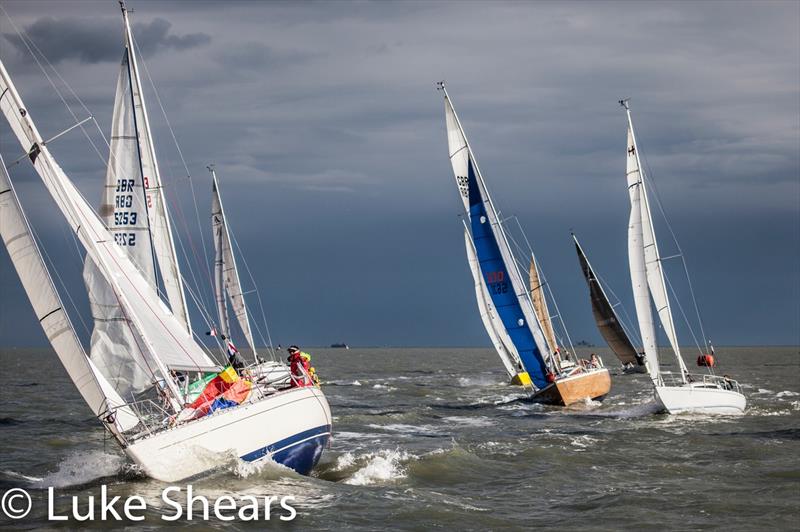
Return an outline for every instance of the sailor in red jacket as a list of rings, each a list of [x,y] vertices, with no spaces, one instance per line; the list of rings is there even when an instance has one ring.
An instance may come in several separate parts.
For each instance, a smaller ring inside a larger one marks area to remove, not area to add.
[[[290,369],[292,377],[292,386],[295,387],[308,386],[312,384],[308,376],[310,368],[310,355],[307,354],[300,351],[298,347],[293,345],[288,348]]]

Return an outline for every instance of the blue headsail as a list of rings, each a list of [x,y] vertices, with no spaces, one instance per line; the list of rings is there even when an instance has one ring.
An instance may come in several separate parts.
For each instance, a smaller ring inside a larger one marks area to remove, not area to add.
[[[468,189],[470,221],[472,237],[482,273],[497,313],[514,345],[525,368],[535,386],[540,389],[550,384],[546,381],[547,367],[523,313],[518,297],[515,293],[507,265],[504,263],[495,232],[491,226],[484,201],[478,185],[471,157],[468,162]]]

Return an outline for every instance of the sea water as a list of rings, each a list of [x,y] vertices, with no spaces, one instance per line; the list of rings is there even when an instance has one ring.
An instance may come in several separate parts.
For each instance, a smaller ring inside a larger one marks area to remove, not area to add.
[[[2,350],[3,381],[0,396],[0,492],[23,487],[34,501],[32,512],[20,522],[0,517],[0,527],[57,526],[47,520],[47,492],[54,492],[53,513],[68,516],[73,501],[99,500],[103,487],[116,497],[141,497],[146,503],[144,527],[196,525],[223,529],[305,528],[317,530],[431,529],[462,530],[549,528],[592,530],[725,529],[729,530],[792,529],[800,520],[800,353],[796,347],[717,348],[720,370],[740,380],[748,397],[748,409],[743,416],[672,416],[656,413],[647,375],[622,375],[607,349],[581,349],[582,357],[597,351],[612,370],[612,391],[602,403],[590,402],[564,409],[527,403],[523,389],[508,385],[499,360],[489,348],[305,349],[311,352],[334,416],[334,438],[311,477],[302,477],[274,463],[249,464],[231,458],[218,472],[190,482],[195,493],[211,499],[289,497],[297,514],[291,522],[201,521],[165,521],[175,510],[161,498],[168,485],[145,478],[103,434],[50,350]],[[113,523],[92,522],[91,527],[111,527]]]

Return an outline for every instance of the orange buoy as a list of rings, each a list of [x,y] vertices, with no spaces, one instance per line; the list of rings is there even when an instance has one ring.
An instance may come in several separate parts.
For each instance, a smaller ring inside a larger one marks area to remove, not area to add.
[[[551,372],[548,372],[546,375],[546,379],[548,383],[552,383],[555,382],[555,374]]]
[[[697,365],[703,367],[715,367],[715,359],[713,355],[709,354],[703,354],[698,357],[697,361]]]

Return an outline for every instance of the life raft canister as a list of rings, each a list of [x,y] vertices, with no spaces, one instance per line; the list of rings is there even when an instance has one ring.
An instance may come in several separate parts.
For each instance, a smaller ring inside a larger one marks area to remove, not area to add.
[[[703,354],[698,357],[697,361],[697,365],[703,367],[715,367],[715,360],[713,355],[709,354]]]

